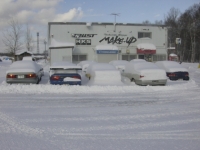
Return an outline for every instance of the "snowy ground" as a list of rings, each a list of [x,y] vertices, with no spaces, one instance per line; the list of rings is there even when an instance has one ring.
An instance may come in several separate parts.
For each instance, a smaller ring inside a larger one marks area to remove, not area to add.
[[[197,63],[192,64],[188,63],[181,64],[189,70],[191,81],[167,81],[167,86],[138,86],[134,84],[129,84],[122,86],[65,86],[49,85],[48,80],[48,64],[43,63],[45,70],[45,75],[39,85],[9,85],[5,83],[5,73],[10,63],[0,62],[0,149],[5,150],[94,150],[162,150],[200,150],[200,70]]]

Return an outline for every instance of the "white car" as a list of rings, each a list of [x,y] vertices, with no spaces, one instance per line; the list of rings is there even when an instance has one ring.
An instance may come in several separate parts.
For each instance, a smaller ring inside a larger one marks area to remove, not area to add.
[[[126,64],[129,63],[128,61],[124,60],[112,60],[114,61],[110,61],[109,64],[111,64],[117,68],[115,69],[117,69],[122,73],[125,69]]]
[[[133,59],[129,62],[148,62],[146,60],[142,59]]]
[[[29,83],[38,84],[41,80],[41,79],[44,74],[43,68],[38,64],[36,62],[30,61],[16,61],[11,64],[6,73],[6,82],[9,83]]]
[[[185,68],[180,64],[174,61],[157,61],[156,64],[157,65],[165,70],[166,72],[167,77],[171,80],[179,80],[177,79],[189,80],[189,73],[187,69]]]
[[[22,58],[23,62],[25,60],[36,61],[36,59],[30,56],[26,56]]]
[[[131,62],[126,65],[123,75],[122,73],[122,75],[129,78],[130,80],[135,82],[136,84],[141,85],[165,85],[167,81],[167,78],[166,73],[164,69],[161,69],[153,63],[151,62],[145,62],[139,63]]]
[[[123,83],[121,81],[121,75],[120,71],[116,69],[113,65],[106,63],[97,63],[89,65],[87,69],[86,76],[87,77],[90,79],[88,83],[88,85],[123,85]]]

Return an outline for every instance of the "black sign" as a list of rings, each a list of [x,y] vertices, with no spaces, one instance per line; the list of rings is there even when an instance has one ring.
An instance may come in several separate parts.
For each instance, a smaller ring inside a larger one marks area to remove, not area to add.
[[[108,44],[113,43],[111,44],[116,44],[114,43],[118,44],[127,43],[128,45],[128,46],[132,43],[134,43],[138,40],[136,38],[132,36],[133,37],[129,37],[125,38],[124,37],[122,38],[118,36],[114,36],[116,37],[105,37],[99,41],[101,43],[103,41],[107,41]]]
[[[98,34],[72,34],[72,37],[77,38],[92,38],[96,35]]]
[[[76,39],[75,41],[76,45],[91,45],[91,39]]]

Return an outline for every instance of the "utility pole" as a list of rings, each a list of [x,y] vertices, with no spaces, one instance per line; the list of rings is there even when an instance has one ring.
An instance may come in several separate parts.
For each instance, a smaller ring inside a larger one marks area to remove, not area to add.
[[[47,55],[46,46],[47,42],[45,38],[44,40],[45,48],[45,54],[44,52],[45,56],[45,61],[46,63]]]
[[[114,33],[116,30],[116,16],[119,16],[120,13],[113,13],[110,15],[114,15],[115,16],[114,29]]]
[[[37,52],[39,55],[39,32],[37,32]]]

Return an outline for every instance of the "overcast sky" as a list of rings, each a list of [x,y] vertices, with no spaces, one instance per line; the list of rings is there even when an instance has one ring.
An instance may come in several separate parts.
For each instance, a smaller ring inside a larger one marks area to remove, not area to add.
[[[71,21],[92,22],[114,22],[114,16],[110,15],[112,13],[119,13],[119,16],[116,18],[117,22],[126,23],[141,23],[146,20],[148,20],[153,23],[157,20],[164,20],[164,15],[166,15],[172,7],[179,9],[182,13],[191,6],[196,3],[200,2],[199,0],[120,0],[81,0],[0,0],[0,29],[1,33],[8,26],[8,22],[12,17],[22,24],[26,24],[28,23],[31,29],[32,35],[36,41],[36,33],[39,32],[41,41],[40,46],[41,51],[44,51],[44,46],[43,41],[47,36],[47,26],[48,22],[52,22],[56,21],[63,22]],[[2,43],[2,36],[0,33],[0,44],[1,48],[0,51],[4,51],[4,46]]]

